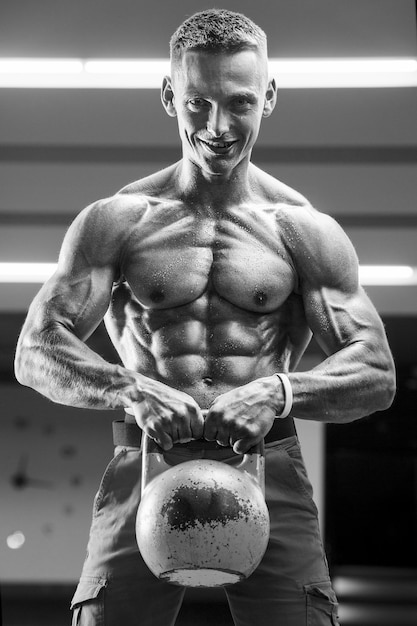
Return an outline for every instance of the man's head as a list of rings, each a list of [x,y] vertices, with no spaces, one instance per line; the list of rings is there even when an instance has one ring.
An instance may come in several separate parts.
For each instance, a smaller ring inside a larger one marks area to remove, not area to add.
[[[220,9],[212,9],[196,13],[181,24],[172,36],[170,42],[172,73],[181,60],[182,55],[188,50],[197,50],[214,53],[230,53],[246,49],[255,49],[267,59],[267,38],[263,30],[251,20],[242,14]]]
[[[251,151],[258,135],[262,117],[269,117],[276,103],[276,83],[268,79],[268,66],[266,37],[264,32],[245,16],[227,11],[214,9],[198,13],[188,19],[177,29],[171,40],[171,77],[165,77],[162,89],[162,100],[168,115],[177,117],[184,158],[202,170],[214,174],[229,174],[240,163],[249,163]]]

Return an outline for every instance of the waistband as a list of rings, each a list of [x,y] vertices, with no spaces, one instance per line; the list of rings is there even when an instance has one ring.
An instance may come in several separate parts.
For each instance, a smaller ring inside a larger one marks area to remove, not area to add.
[[[135,447],[139,448],[141,446],[142,434],[142,430],[137,424],[130,421],[133,418],[127,414],[125,420],[117,420],[112,422],[113,434],[113,442],[115,446]],[[274,422],[273,426],[267,434],[265,438],[265,444],[270,443],[296,435],[296,431],[293,417],[289,417],[282,420],[278,419]],[[177,447],[193,449],[214,449],[225,448],[214,441],[208,441],[202,439],[198,440],[193,440],[184,444],[175,444]]]

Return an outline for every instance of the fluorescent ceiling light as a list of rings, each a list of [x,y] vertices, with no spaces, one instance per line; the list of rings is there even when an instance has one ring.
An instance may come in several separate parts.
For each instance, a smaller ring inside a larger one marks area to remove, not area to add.
[[[49,75],[54,75],[59,74],[70,75],[81,74],[84,70],[84,65],[82,61],[78,59],[38,59],[34,58],[20,59],[0,59],[0,75],[3,76],[17,77]]]
[[[417,268],[409,266],[360,266],[359,271],[359,278],[362,285],[413,285],[417,284]],[[56,264],[52,263],[0,263],[0,283],[42,283],[52,276],[56,268]]]
[[[0,283],[44,283],[49,278],[50,278],[56,269],[56,263],[0,263]]]
[[[360,266],[359,271],[359,280],[362,285],[413,285],[417,284],[417,269],[410,266]]]
[[[276,78],[278,87],[293,88],[355,88],[417,86],[417,60],[409,58],[331,58],[327,59],[270,59],[270,74]]]
[[[160,88],[163,76],[170,73],[169,59],[66,59],[0,58],[0,88],[92,88],[133,89]],[[275,77],[279,88],[353,88],[417,86],[417,60],[413,58],[348,58],[284,59],[272,58],[270,62],[270,75]]]

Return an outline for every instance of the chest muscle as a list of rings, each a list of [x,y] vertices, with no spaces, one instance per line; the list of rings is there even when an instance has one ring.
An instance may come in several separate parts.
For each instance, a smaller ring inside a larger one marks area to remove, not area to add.
[[[276,238],[264,226],[257,224],[250,227],[225,220],[218,222],[210,221],[182,220],[182,223],[159,229],[148,236],[139,235],[131,238],[130,248],[125,256],[129,261],[123,269],[126,278],[134,295],[142,306],[153,308],[169,308],[193,302],[208,290],[214,290],[218,296],[243,309],[261,313],[275,310],[285,301],[294,289],[294,274],[288,261]]]

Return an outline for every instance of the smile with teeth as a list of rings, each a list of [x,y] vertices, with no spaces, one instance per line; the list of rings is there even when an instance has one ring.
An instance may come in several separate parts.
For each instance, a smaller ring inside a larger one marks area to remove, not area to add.
[[[204,140],[200,139],[201,142],[209,149],[214,152],[219,152],[221,151],[222,153],[226,152],[234,145],[235,141],[222,141]]]

